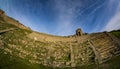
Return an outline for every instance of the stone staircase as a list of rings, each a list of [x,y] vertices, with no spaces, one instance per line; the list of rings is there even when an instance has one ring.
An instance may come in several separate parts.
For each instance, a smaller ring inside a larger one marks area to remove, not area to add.
[[[98,52],[97,56],[98,55],[99,56],[98,61],[100,63],[102,63],[106,61],[111,58],[111,57],[117,55],[115,54],[120,54],[120,47],[119,49],[120,45],[116,44],[116,41],[112,40],[116,37],[112,38],[111,37],[110,35],[109,37],[109,33],[100,33],[102,34],[97,34],[97,35],[92,37],[90,40],[92,44],[96,49]]]

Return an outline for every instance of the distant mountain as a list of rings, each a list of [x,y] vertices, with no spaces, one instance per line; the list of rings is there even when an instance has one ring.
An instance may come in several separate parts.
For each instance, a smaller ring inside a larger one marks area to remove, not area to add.
[[[98,33],[86,34],[84,34],[79,28],[75,35],[69,36],[55,36],[43,33],[36,32],[31,30],[30,28],[26,27],[20,23],[16,20],[8,16],[3,12],[5,11],[0,10],[0,69],[42,69],[59,68],[63,67],[66,68],[70,68],[72,69],[72,67],[81,68],[85,69],[87,66],[87,69],[92,68],[92,69],[95,68],[96,69],[98,67],[108,69],[120,68],[119,61],[117,60],[120,60],[120,31],[102,32]],[[113,65],[111,68],[111,64]]]

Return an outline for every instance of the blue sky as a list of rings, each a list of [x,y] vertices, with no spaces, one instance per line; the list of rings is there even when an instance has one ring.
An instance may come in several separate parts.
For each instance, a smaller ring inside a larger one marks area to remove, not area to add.
[[[59,35],[63,36],[75,34],[75,30],[78,28],[82,28],[83,31],[88,33],[105,31],[109,31],[113,30],[120,29],[120,0],[0,0],[0,9],[4,10],[8,16],[14,18],[26,26],[36,31],[50,34],[55,35]]]

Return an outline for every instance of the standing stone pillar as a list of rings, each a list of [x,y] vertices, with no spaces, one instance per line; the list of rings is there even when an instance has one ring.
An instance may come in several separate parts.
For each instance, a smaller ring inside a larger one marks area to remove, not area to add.
[[[74,53],[73,48],[70,42],[70,46],[71,56],[71,67],[75,67],[76,66],[75,63]]]

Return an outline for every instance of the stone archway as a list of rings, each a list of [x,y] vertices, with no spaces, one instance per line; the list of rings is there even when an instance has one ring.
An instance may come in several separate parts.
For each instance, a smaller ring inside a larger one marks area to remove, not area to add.
[[[83,34],[81,28],[78,28],[76,31],[76,35],[78,36],[82,36]]]

